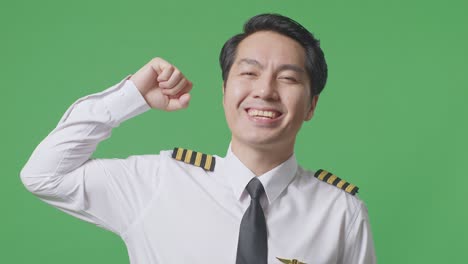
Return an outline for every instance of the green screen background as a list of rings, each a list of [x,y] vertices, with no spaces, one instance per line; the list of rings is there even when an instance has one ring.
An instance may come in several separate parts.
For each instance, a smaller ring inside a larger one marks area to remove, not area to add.
[[[173,113],[151,111],[127,121],[113,131],[113,136],[99,145],[94,157],[107,158],[152,153],[179,146],[219,155],[225,154],[230,139],[221,104],[221,78],[217,55],[225,40],[239,32],[244,21],[253,15],[264,12],[278,12],[299,21],[320,39],[329,67],[329,81],[320,99],[315,117],[303,126],[296,147],[296,154],[303,167],[311,169],[325,168],[360,187],[360,196],[368,206],[379,263],[464,263],[468,246],[467,166],[468,156],[467,93],[468,1],[333,1],[89,1],[28,0],[0,3],[0,55],[2,131],[2,172],[0,199],[0,263],[129,263],[125,245],[118,236],[76,219],[42,202],[26,191],[19,178],[19,172],[36,146],[56,125],[68,106],[80,97],[103,90],[137,70],[153,57],[160,56],[178,66],[194,84],[190,109]]]

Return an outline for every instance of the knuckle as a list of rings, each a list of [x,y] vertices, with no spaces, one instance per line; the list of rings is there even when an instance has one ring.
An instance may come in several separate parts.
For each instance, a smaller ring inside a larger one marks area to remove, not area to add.
[[[173,95],[177,94],[178,91],[175,89],[167,89],[166,92],[166,94],[173,96]]]
[[[181,90],[185,88],[187,84],[187,82],[185,78],[184,78],[180,80],[177,85],[178,90]]]
[[[172,75],[173,69],[171,65],[163,65],[163,72],[164,72],[166,77],[170,77],[168,76]]]
[[[151,58],[151,62],[156,63],[156,62],[160,62],[161,60],[161,58],[160,57],[156,57],[152,59]]]
[[[150,63],[152,64],[156,64],[156,65],[158,64],[162,66],[169,65],[170,65],[167,61],[160,57],[153,57],[155,58],[151,59]]]

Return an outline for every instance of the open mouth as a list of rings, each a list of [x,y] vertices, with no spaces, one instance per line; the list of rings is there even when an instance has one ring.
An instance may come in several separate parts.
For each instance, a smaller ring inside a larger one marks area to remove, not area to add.
[[[281,116],[282,114],[281,112],[273,110],[263,110],[251,108],[247,109],[246,110],[248,115],[251,117],[263,119],[275,119]]]

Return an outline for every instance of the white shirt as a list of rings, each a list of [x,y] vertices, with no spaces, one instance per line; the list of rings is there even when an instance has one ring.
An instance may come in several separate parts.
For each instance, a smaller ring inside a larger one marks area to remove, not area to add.
[[[133,83],[126,78],[116,85],[101,92],[81,98],[68,109],[54,130],[40,143],[21,172],[21,178],[26,188],[44,201],[74,216],[116,233],[125,241],[131,264],[178,263],[235,263],[240,222],[250,203],[250,197],[245,190],[247,184],[255,175],[228,149],[225,159],[215,155],[216,164],[213,172],[171,158],[172,151],[162,151],[157,155],[147,155],[131,156],[125,159],[89,159],[99,143],[111,136],[111,130],[126,120],[151,109]],[[266,193],[261,202],[266,218],[268,233],[268,263],[282,263],[278,258],[294,260],[309,264],[354,263],[375,263],[374,247],[366,207],[357,197],[314,177],[312,172],[301,169],[293,155],[281,165],[258,177],[264,186]]]

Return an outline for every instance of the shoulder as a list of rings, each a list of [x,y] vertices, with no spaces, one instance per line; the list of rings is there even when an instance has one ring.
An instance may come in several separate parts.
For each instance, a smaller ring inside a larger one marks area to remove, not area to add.
[[[325,206],[326,201],[331,202],[326,206],[338,206],[342,209],[353,213],[361,207],[362,201],[357,195],[359,188],[354,184],[342,178],[327,170],[321,169],[314,171],[305,170],[299,167],[300,181],[301,188],[307,197],[312,200],[319,201]]]

